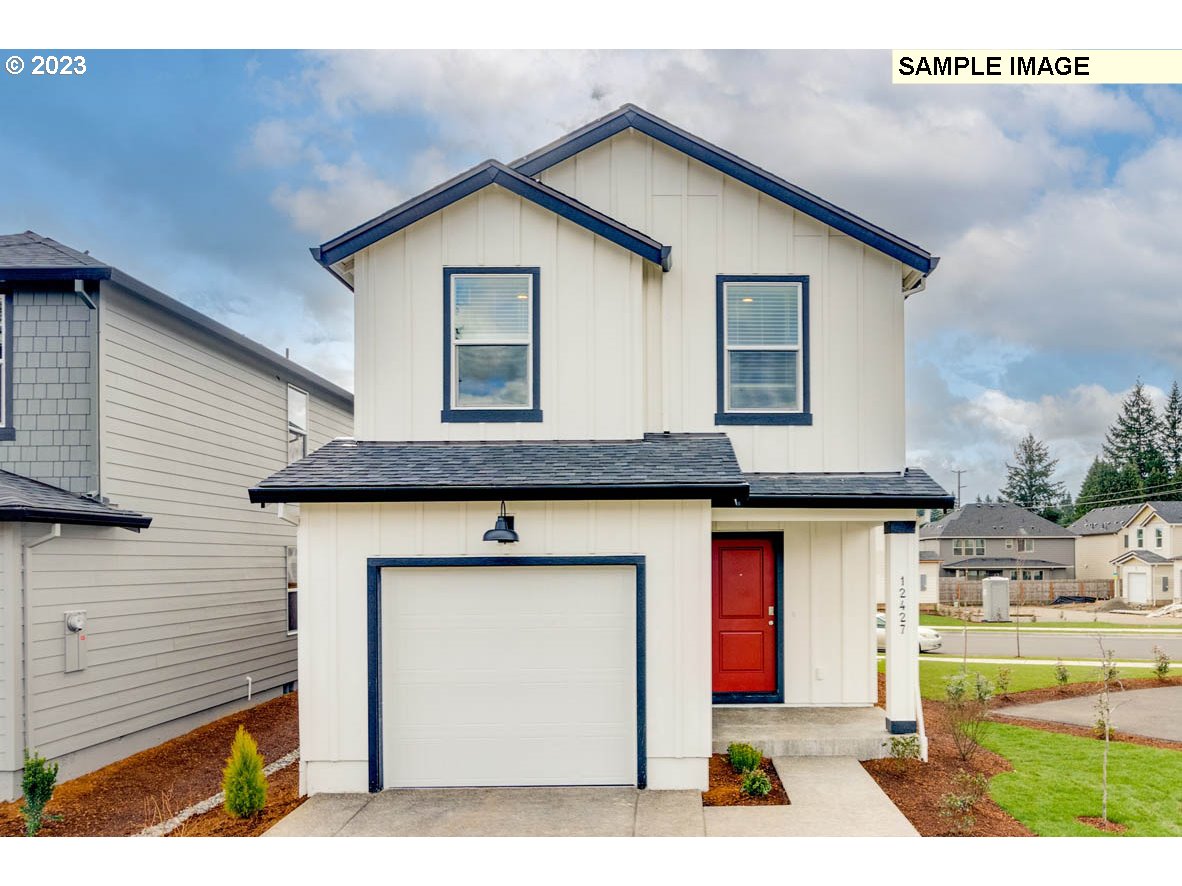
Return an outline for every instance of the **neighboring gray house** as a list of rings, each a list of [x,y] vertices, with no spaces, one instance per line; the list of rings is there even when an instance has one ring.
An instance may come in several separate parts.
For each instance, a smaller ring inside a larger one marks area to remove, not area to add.
[[[1072,529],[1063,527],[1011,503],[977,503],[962,506],[936,522],[921,527],[919,533],[923,549],[936,552],[941,562],[940,576],[976,580],[993,576],[1030,580],[1075,579],[1075,550],[1077,535]]]
[[[249,685],[255,700],[279,693],[296,681],[294,555],[296,525],[248,503],[247,486],[337,436],[352,434],[352,397],[348,392],[101,261],[31,232],[0,237],[0,801],[17,795],[25,746],[62,762],[62,778],[80,774],[192,728],[245,702]]]

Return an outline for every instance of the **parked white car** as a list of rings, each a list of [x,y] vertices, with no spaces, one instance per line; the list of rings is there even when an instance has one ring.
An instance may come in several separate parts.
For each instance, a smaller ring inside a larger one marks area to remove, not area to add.
[[[928,627],[920,626],[918,630],[920,652],[931,652],[940,649],[942,645],[942,636],[936,631]],[[877,647],[879,651],[885,651],[886,637],[886,620],[884,615],[878,614],[876,618],[876,625]]]

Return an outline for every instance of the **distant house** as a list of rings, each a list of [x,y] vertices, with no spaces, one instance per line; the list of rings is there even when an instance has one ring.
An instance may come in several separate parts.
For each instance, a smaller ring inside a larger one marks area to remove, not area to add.
[[[941,562],[940,577],[976,580],[995,576],[1034,581],[1075,578],[1075,547],[1078,535],[1071,529],[1063,527],[1011,503],[978,503],[964,505],[937,521],[920,528],[921,547],[936,554]]]
[[[18,794],[23,751],[27,746],[61,762],[62,778],[75,776],[186,731],[245,702],[277,694],[296,682],[296,576],[291,568],[297,527],[249,504],[244,490],[261,473],[276,470],[353,428],[351,394],[102,261],[32,232],[0,236],[0,693],[0,801]]]
[[[1129,549],[1124,543],[1124,528],[1142,506],[1136,503],[1093,509],[1069,526],[1078,536],[1076,547],[1076,577],[1084,580],[1097,579],[1112,580],[1119,573],[1112,560]]]
[[[1089,570],[1096,572],[1106,571],[1104,577],[1117,579],[1117,594],[1131,603],[1148,605],[1165,602],[1182,602],[1182,501],[1154,501],[1092,510],[1071,525],[1085,540]]]

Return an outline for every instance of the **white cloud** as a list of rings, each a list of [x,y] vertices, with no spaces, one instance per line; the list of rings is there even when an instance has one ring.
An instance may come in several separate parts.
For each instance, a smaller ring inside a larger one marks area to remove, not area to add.
[[[358,154],[352,154],[345,162],[338,164],[322,161],[314,165],[315,183],[297,187],[282,185],[272,194],[272,203],[288,215],[297,229],[315,236],[323,240],[352,227],[396,205],[404,199],[404,191],[379,177]]]

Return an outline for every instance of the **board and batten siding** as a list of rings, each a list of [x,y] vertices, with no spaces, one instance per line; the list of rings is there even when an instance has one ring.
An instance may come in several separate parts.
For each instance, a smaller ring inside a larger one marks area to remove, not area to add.
[[[644,340],[641,289],[644,259],[494,184],[360,251],[355,258],[355,299],[356,433],[359,439],[398,440],[565,439],[636,439],[642,435]],[[443,423],[443,271],[444,267],[539,267],[541,423]]]
[[[300,622],[316,626],[302,636],[299,650],[301,785],[307,793],[368,790],[366,561],[370,557],[584,555],[628,554],[646,557],[647,762],[649,787],[704,788],[711,740],[710,565],[710,507],[703,501],[514,502],[512,509],[521,540],[510,549],[480,540],[498,510],[491,502],[403,504],[304,504],[299,528]]]
[[[714,532],[783,532],[783,567],[784,601],[778,624],[784,664],[784,704],[791,706],[810,705],[859,706],[877,703],[876,647],[873,621],[879,589],[886,587],[880,558],[875,555],[875,532],[881,537],[882,522],[826,521],[748,522],[719,518],[726,512],[715,510]]]
[[[101,294],[100,477],[102,494],[118,506],[151,515],[154,523],[145,531],[63,526],[62,536],[32,552],[34,689],[33,720],[36,747],[53,758],[244,700],[250,675],[255,694],[273,692],[296,679],[296,638],[287,634],[285,547],[295,543],[296,527],[248,501],[246,489],[287,464],[287,381],[275,369],[105,282]],[[348,408],[311,389],[309,451],[353,430]],[[63,613],[76,608],[87,611],[88,666],[81,672],[64,673]]]
[[[904,467],[904,329],[901,263],[643,134],[627,130],[560,163],[540,174],[541,181],[673,247],[671,272],[645,267],[646,378],[630,380],[646,390],[645,431],[701,432],[716,429],[715,288],[718,274],[808,275],[810,280],[810,379],[813,420],[812,426],[726,426],[745,471],[898,471]]]

